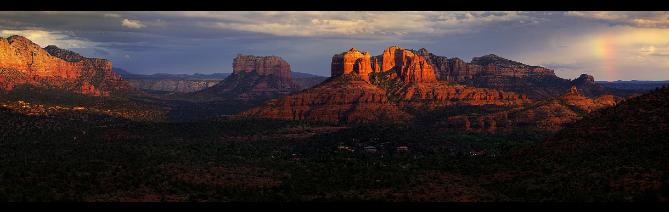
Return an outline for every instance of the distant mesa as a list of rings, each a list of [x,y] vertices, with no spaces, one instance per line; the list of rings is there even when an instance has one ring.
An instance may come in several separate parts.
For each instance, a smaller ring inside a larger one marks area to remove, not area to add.
[[[233,61],[233,74],[254,73],[260,76],[268,76],[272,75],[281,80],[287,82],[291,80],[291,70],[290,66],[286,61],[281,58],[277,56],[262,56],[244,55],[238,54]]]
[[[292,81],[290,65],[284,60],[277,56],[261,56],[243,55],[239,54],[233,61],[233,73],[220,82],[215,85],[198,92],[196,94],[220,99],[246,101],[262,101],[281,96],[300,90],[300,86]]]
[[[5,91],[10,91],[18,85],[28,85],[53,89],[59,89],[87,95],[100,96],[106,96],[118,94],[125,94],[137,91],[117,74],[112,71],[112,62],[104,59],[87,58],[68,50],[61,49],[52,45],[43,48],[24,37],[15,35],[7,38],[0,38],[0,87]]]

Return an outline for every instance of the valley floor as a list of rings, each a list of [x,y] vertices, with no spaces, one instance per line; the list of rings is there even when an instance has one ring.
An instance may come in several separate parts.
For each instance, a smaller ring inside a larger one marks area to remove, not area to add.
[[[160,123],[119,120],[105,122],[55,117],[29,116],[4,110],[2,114],[3,123],[0,129],[3,139],[0,143],[1,158],[0,199],[7,201],[53,201],[60,200],[83,201],[288,201],[351,200],[412,201],[496,201],[513,200],[509,196],[482,181],[489,173],[482,170],[481,165],[494,162],[515,146],[541,139],[542,135],[527,135],[521,139],[499,136],[456,134],[416,129],[398,125],[341,127],[303,123],[262,120],[218,120],[184,123]]]
[[[666,93],[658,91],[596,113],[607,119],[597,119],[595,115],[585,117],[581,125],[567,126],[576,130],[555,133],[527,128],[495,134],[470,132],[430,127],[432,123],[338,126],[319,123],[254,119],[222,118],[184,122],[160,122],[126,118],[104,108],[44,105],[26,102],[6,102],[0,109],[0,200],[5,201],[343,201],[456,201],[460,202],[509,201],[666,201],[669,196],[667,145],[661,133],[667,132]],[[630,137],[627,128],[644,133]],[[654,121],[652,127],[644,127],[645,119]],[[628,115],[635,118],[620,119],[619,115]]]

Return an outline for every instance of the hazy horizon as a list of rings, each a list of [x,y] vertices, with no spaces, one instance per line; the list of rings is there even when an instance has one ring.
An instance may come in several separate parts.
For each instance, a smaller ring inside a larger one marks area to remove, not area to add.
[[[425,48],[436,55],[460,58],[468,62],[474,57],[493,54],[530,65],[538,65],[553,69],[560,78],[575,79],[582,73],[593,75],[597,81],[633,80],[669,80],[669,12],[663,12],[0,12],[0,36],[22,35],[42,46],[54,45],[75,51],[85,56],[111,59],[115,66],[137,74],[168,73],[172,74],[215,73],[231,73],[232,59],[238,54],[277,55],[289,62],[293,71],[330,77],[331,56],[354,47],[378,56],[388,46],[397,45],[409,49]]]

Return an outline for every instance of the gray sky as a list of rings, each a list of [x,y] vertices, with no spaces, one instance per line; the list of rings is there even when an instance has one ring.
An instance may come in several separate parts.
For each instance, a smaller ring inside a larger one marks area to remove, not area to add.
[[[44,47],[51,44],[76,51],[87,57],[98,57],[113,60],[113,65],[137,73],[202,73],[231,72],[232,60],[237,53],[280,56],[290,63],[293,71],[329,76],[331,56],[353,47],[379,55],[385,47],[397,44],[405,48],[425,48],[438,55],[461,58],[468,61],[473,57],[493,53],[506,58],[532,65],[539,65],[554,69],[561,78],[575,78],[582,73],[594,75],[596,80],[669,80],[669,12],[306,12],[266,12],[0,12],[0,36],[5,37],[16,34],[25,36]]]

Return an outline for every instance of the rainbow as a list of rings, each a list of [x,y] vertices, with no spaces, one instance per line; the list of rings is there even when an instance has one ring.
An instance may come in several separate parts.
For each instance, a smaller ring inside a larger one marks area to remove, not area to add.
[[[616,67],[617,58],[616,53],[617,50],[614,36],[608,35],[603,35],[597,37],[593,39],[592,43],[592,47],[593,53],[600,61],[602,69],[604,76],[601,76],[601,79],[618,79]]]

